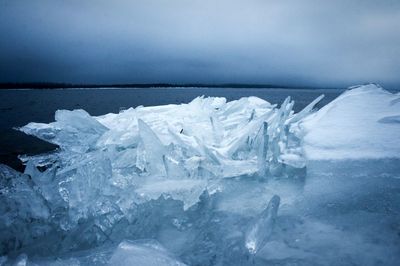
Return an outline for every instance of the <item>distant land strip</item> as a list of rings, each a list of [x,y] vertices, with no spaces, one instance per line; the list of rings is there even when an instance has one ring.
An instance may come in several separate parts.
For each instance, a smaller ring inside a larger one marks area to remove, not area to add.
[[[38,82],[31,83],[0,83],[0,89],[57,89],[80,88],[171,88],[175,87],[188,88],[194,87],[201,88],[261,88],[259,89],[268,88],[297,89],[333,89],[330,87],[323,87],[301,86],[289,86],[266,84],[257,84],[235,83],[208,84],[200,83],[186,83],[182,84],[166,83],[138,83],[116,84],[82,84],[60,83]]]

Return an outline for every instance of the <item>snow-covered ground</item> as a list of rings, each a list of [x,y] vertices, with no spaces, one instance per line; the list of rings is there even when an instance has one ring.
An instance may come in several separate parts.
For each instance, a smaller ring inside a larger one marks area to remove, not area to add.
[[[400,158],[400,97],[399,93],[393,94],[375,85],[371,84],[365,86],[357,87],[347,91],[312,115],[306,118],[302,123],[305,133],[303,140],[307,158],[312,160],[321,159],[332,159],[387,158]]]
[[[82,110],[56,112],[55,122],[49,124],[31,123],[23,127],[22,131],[59,145],[60,149],[56,153],[20,158],[28,164],[24,175],[0,164],[1,183],[0,230],[0,264],[33,265],[336,265],[400,265],[400,95],[390,93],[373,84],[351,88],[319,111],[313,111],[321,96],[299,113],[292,112],[293,103],[289,98],[278,107],[256,97],[249,97],[227,103],[224,98],[196,98],[189,104],[131,108],[116,114],[93,117]]]

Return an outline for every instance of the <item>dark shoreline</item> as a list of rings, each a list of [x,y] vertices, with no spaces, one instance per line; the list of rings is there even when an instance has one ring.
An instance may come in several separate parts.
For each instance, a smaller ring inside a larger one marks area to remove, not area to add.
[[[197,83],[176,83],[178,84],[170,83],[138,83],[116,84],[82,84],[60,83],[36,82],[30,83],[0,83],[0,89],[63,89],[86,88],[90,89],[91,88],[95,89],[102,88],[149,88],[147,89],[156,88],[227,88],[231,89],[240,88],[263,89],[275,88],[284,89],[338,89],[335,87],[326,87],[304,86],[287,86],[283,85],[263,84],[230,83],[213,84]]]

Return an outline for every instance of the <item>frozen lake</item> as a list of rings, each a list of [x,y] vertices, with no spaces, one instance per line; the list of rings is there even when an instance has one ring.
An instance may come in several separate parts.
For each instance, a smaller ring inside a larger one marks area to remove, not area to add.
[[[16,90],[0,91],[0,95],[10,100],[2,102],[2,130],[31,123],[21,129],[25,132],[61,146],[59,151],[42,156],[24,157],[28,165],[24,175],[0,165],[2,214],[0,218],[1,241],[0,258],[10,265],[27,261],[42,265],[158,265],[238,265],[400,265],[400,99],[398,94],[389,93],[374,85],[355,88],[340,96],[342,90],[248,89],[179,89]],[[299,112],[322,93],[326,97],[316,105],[318,112],[311,112],[312,107]],[[87,111],[57,111],[54,124],[54,112],[59,109],[83,109]],[[194,98],[200,95],[225,97],[228,101],[218,98]],[[283,100],[290,95],[295,102],[292,113],[292,102]],[[180,105],[157,106],[172,103],[189,103]],[[126,108],[142,105],[152,107]]]

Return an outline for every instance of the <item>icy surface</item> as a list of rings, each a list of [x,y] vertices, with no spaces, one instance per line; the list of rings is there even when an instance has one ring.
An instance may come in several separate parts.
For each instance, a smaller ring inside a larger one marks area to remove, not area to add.
[[[55,122],[48,124],[30,123],[20,130],[59,145],[60,149],[53,153],[34,156],[20,156],[26,164],[25,173],[20,173],[0,164],[0,264],[11,265],[398,265],[400,260],[400,202],[399,95],[388,93],[374,84],[350,89],[334,101],[316,112],[312,111],[323,96],[319,97],[299,113],[292,112],[293,102],[288,98],[278,107],[254,96],[227,103],[224,98],[197,98],[188,104],[132,108],[119,113],[93,117],[83,110],[57,110]]]
[[[109,262],[110,265],[132,265],[155,266],[161,265],[170,266],[184,266],[184,264],[171,257],[165,249],[161,245],[156,242],[151,242],[137,243],[124,241],[120,244],[117,249],[112,256]]]
[[[322,108],[316,113],[303,120],[302,125],[305,131],[304,142],[304,147],[307,158],[312,159],[347,159],[370,158],[400,158],[400,95],[391,93],[374,84],[364,86],[354,87],[342,94],[336,99]]]
[[[89,252],[76,252],[67,256],[42,259],[34,258],[30,258],[25,254],[21,254],[15,259],[4,257],[2,258],[3,260],[1,265],[20,266],[30,265],[61,266],[78,266],[82,265],[115,266],[135,265],[146,266],[185,266],[185,264],[180,262],[161,245],[161,244],[154,240],[137,240],[135,241],[123,241],[116,247],[112,246],[99,249],[94,249]]]

